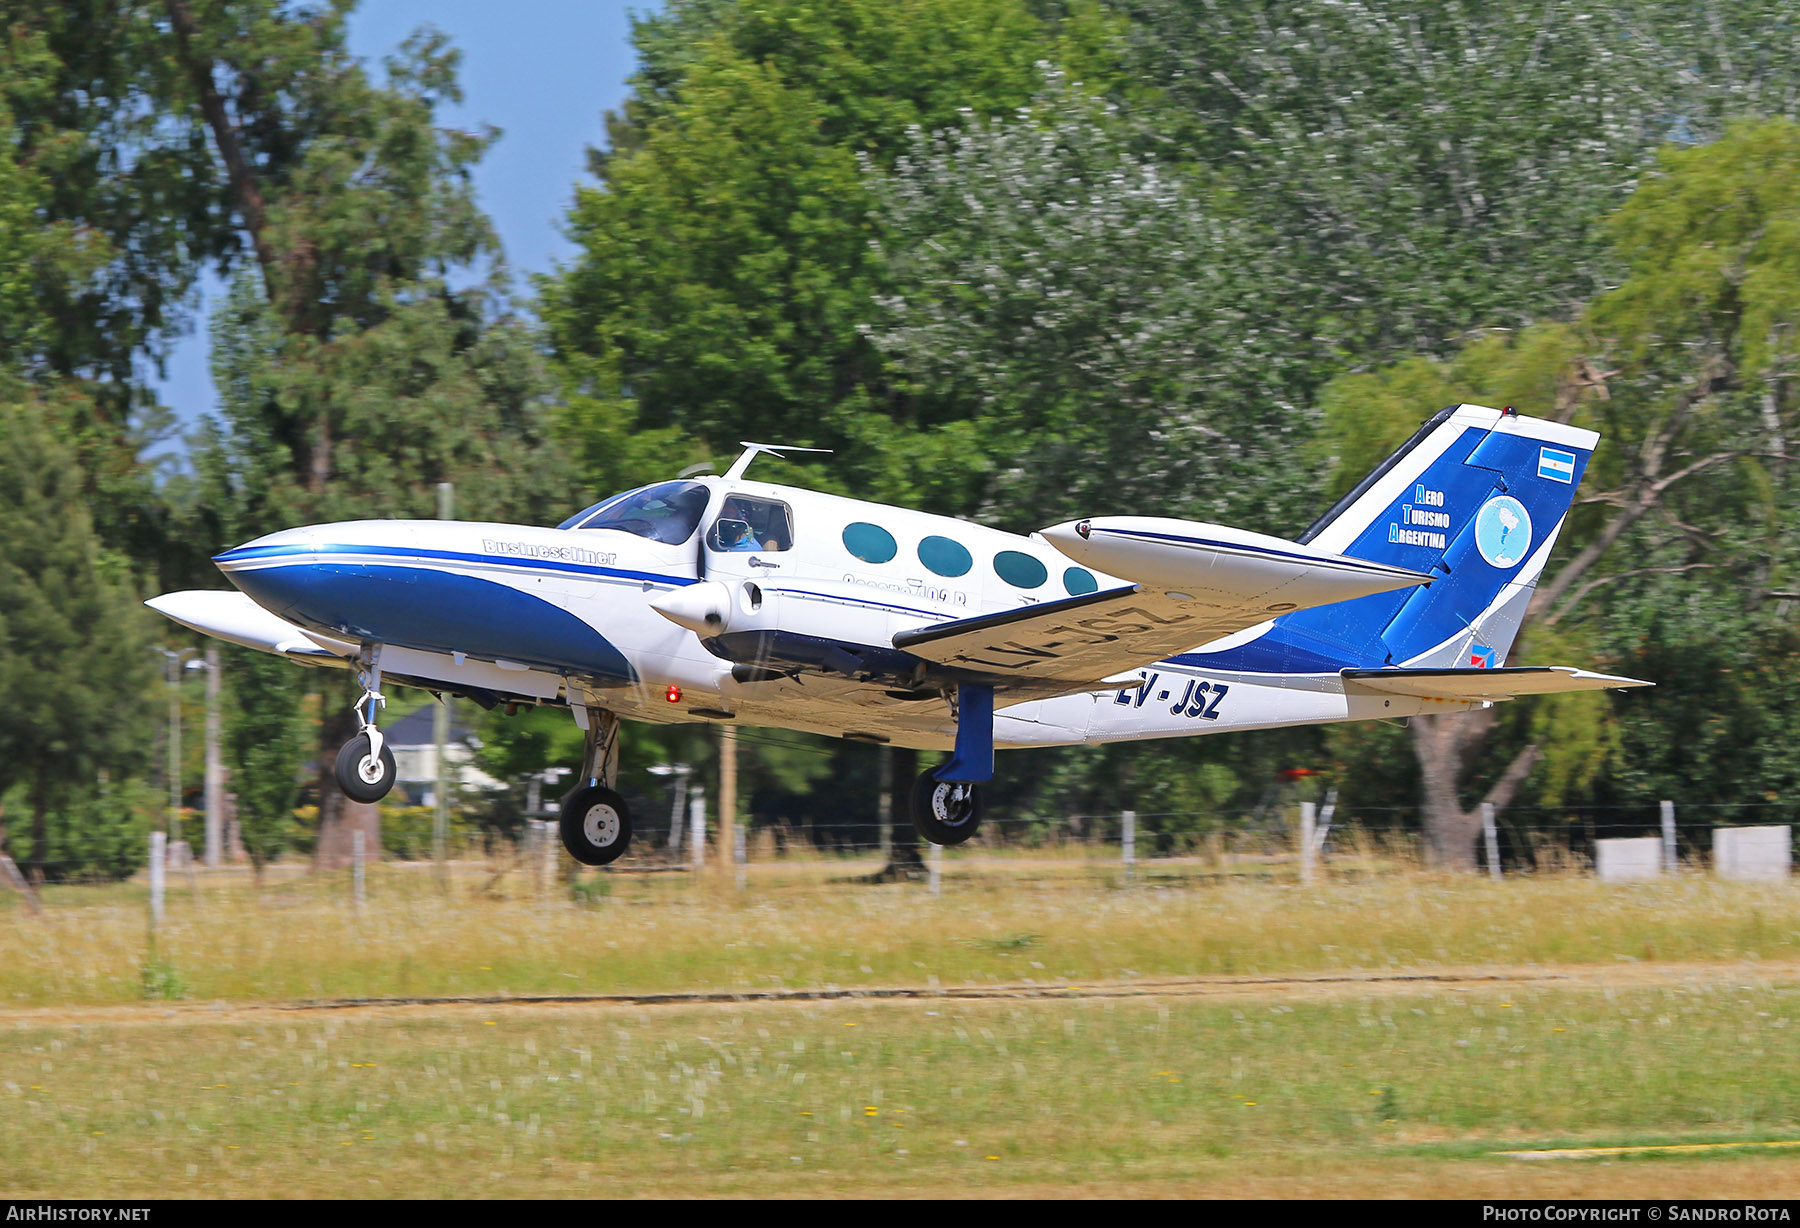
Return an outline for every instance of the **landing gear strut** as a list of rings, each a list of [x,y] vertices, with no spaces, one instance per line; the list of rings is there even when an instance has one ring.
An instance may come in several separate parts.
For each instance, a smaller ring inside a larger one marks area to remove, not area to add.
[[[943,846],[959,845],[974,836],[982,817],[978,785],[993,779],[993,686],[964,684],[947,696],[957,728],[952,759],[918,777],[912,792],[911,807],[915,827],[928,841]]]
[[[575,708],[576,718],[586,734],[584,760],[578,787],[563,802],[559,826],[563,844],[572,857],[583,864],[593,866],[607,865],[621,856],[629,846],[631,831],[629,809],[621,796],[611,787],[617,776],[619,720],[612,712],[596,708]]]
[[[362,731],[341,748],[335,763],[335,778],[346,796],[357,802],[374,803],[387,795],[395,782],[397,771],[394,757],[376,726],[376,713],[385,706],[385,698],[380,691],[381,675],[379,664],[380,645],[365,646],[359,659],[358,678],[364,692],[354,706]]]

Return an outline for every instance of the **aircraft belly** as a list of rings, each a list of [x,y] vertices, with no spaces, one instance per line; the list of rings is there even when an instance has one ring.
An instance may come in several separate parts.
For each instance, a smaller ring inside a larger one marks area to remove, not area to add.
[[[1164,662],[1135,672],[1134,678],[1114,691],[1100,695],[1086,741],[1097,743],[1200,735],[1218,732],[1371,719],[1398,719],[1422,714],[1468,710],[1482,705],[1439,701],[1420,702],[1410,697],[1348,694],[1339,675],[1265,675],[1197,670]]]

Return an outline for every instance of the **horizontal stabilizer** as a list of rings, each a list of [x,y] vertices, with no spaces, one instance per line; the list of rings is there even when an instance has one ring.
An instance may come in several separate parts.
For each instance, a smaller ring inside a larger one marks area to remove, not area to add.
[[[191,590],[161,595],[144,602],[150,608],[195,631],[252,649],[301,659],[314,658],[330,660],[355,653],[355,647],[314,636],[261,607],[241,591]],[[339,646],[336,652],[326,645]]]
[[[1505,700],[1520,696],[1650,686],[1654,684],[1641,680],[1600,674],[1571,667],[1508,667],[1496,668],[1397,669],[1346,669],[1341,672],[1347,684],[1382,692],[1412,697],[1468,702]]]

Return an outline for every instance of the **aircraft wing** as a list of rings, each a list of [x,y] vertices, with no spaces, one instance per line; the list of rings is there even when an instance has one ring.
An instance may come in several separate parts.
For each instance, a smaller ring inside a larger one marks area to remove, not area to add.
[[[1472,668],[1418,669],[1396,668],[1343,670],[1346,685],[1411,697],[1460,701],[1501,701],[1519,696],[1647,686],[1654,684],[1641,680],[1600,674],[1571,667],[1506,667],[1498,668]]]
[[[895,647],[945,667],[970,679],[1011,689],[1064,690],[1100,682],[1119,673],[1166,658],[1258,624],[1293,609],[1322,605],[1429,582],[1423,574],[1279,543],[1279,551],[1221,542],[1202,555],[1185,557],[1180,589],[1165,584],[1128,586],[955,621],[899,631],[892,639]]]

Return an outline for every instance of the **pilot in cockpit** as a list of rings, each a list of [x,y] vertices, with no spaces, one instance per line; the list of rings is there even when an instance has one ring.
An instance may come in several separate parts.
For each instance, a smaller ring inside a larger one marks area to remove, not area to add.
[[[747,509],[735,500],[728,500],[723,508],[715,529],[719,549],[726,552],[755,552],[759,546],[749,522]]]

